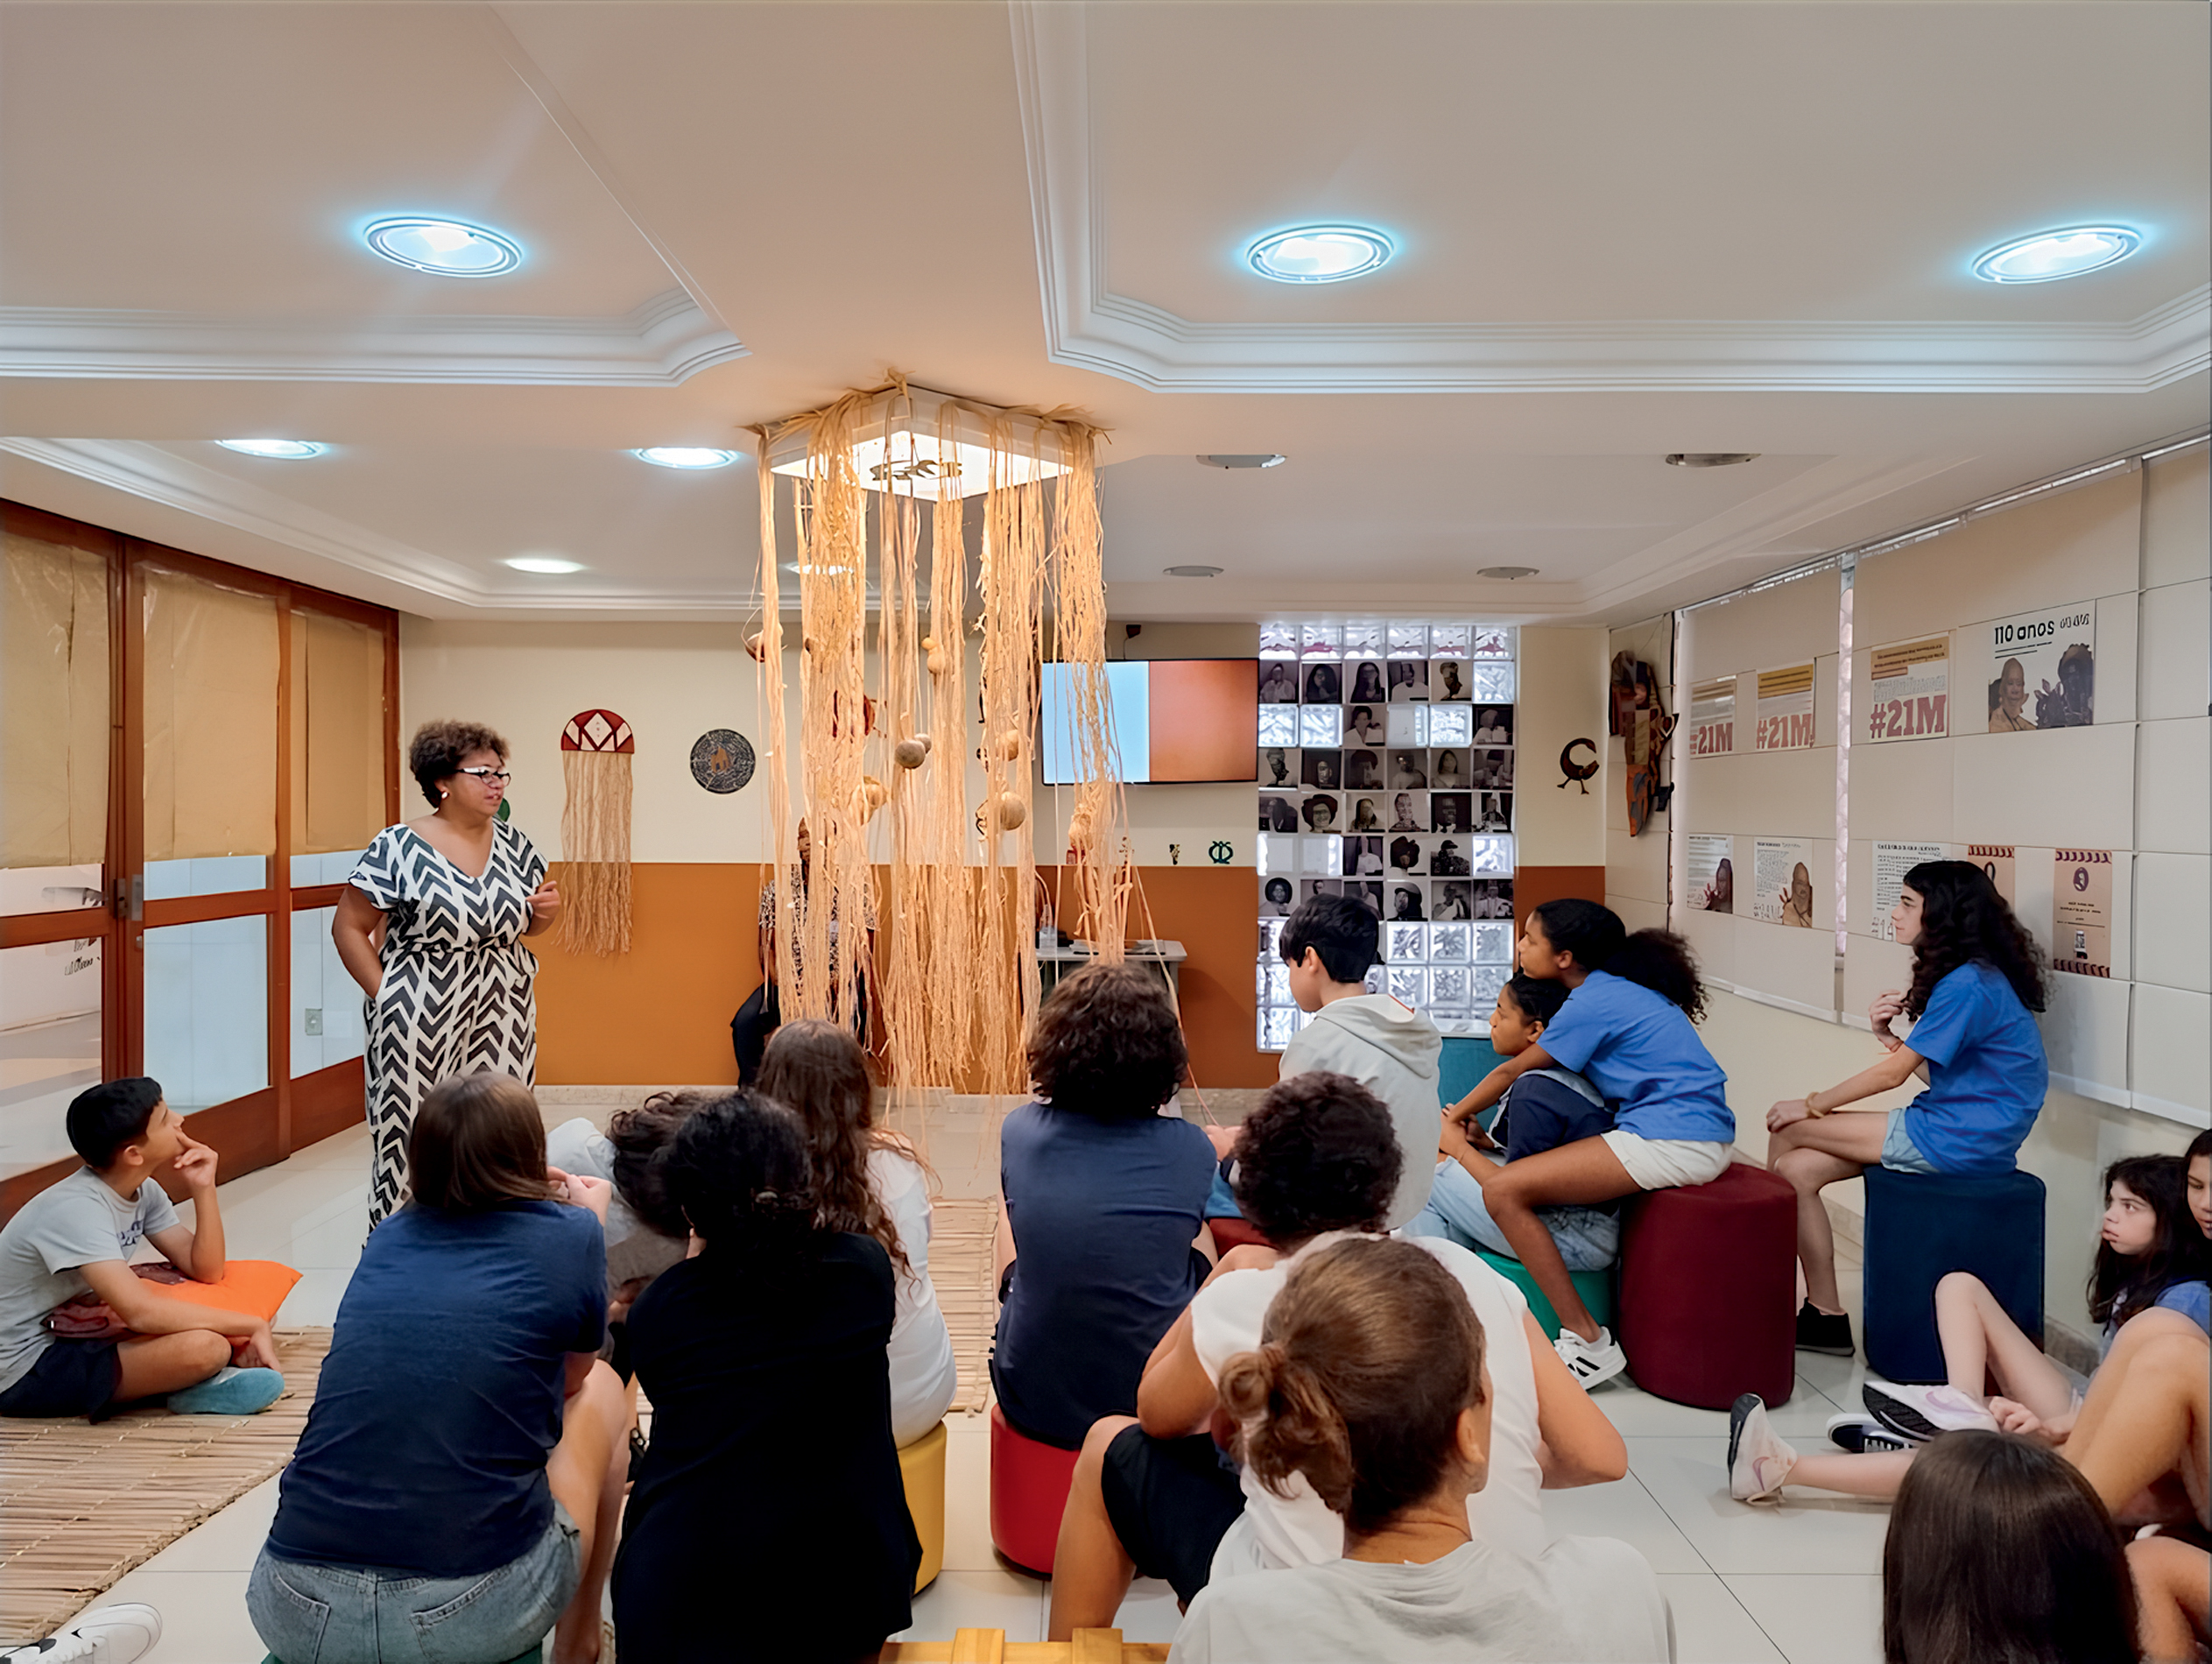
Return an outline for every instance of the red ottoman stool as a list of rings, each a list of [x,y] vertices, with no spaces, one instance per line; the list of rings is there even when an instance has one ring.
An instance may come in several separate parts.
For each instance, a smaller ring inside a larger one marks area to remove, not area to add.
[[[1233,1248],[1243,1245],[1272,1246],[1256,1226],[1241,1217],[1219,1216],[1206,1220],[1207,1228],[1213,1238],[1218,1254],[1226,1254]]]
[[[1737,1162],[1709,1184],[1652,1191],[1630,1202],[1621,1251],[1617,1334],[1637,1385],[1662,1398],[1703,1407],[1725,1410],[1744,1392],[1756,1393],[1771,1406],[1786,1401],[1794,1387],[1795,1195],[1787,1181],[1761,1168]]]
[[[1038,1442],[1013,1428],[995,1404],[990,1411],[990,1531],[994,1545],[1010,1562],[1041,1576],[1051,1575],[1060,1523],[1079,1452]]]

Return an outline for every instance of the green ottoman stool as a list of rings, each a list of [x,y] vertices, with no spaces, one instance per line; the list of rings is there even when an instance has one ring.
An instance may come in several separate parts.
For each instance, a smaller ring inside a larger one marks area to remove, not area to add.
[[[1556,1336],[1561,1327],[1554,1308],[1521,1261],[1478,1248],[1476,1252],[1491,1267],[1524,1291],[1532,1313],[1546,1336]],[[1615,1267],[1570,1273],[1570,1280],[1593,1317],[1602,1325],[1611,1326],[1614,1317]]]

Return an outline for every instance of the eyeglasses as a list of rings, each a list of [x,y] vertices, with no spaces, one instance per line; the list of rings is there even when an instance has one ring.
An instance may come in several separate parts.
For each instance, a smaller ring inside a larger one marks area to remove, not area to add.
[[[460,768],[456,772],[469,776],[483,783],[504,786],[512,779],[511,772],[481,766]]]

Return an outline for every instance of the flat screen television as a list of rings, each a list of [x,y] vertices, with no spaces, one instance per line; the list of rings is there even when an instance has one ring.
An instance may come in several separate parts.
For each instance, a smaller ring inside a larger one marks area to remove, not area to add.
[[[1105,666],[1110,730],[1124,783],[1249,783],[1257,779],[1258,665],[1257,659],[1111,661]],[[1073,666],[1048,662],[1042,666],[1039,758],[1045,785],[1078,784],[1080,758],[1073,737]]]

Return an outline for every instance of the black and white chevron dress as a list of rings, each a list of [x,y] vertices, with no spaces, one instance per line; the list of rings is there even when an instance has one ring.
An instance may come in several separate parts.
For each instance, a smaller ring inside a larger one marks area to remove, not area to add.
[[[534,1085],[536,1019],[533,987],[537,960],[520,941],[532,919],[527,898],[544,880],[547,864],[524,835],[508,822],[497,822],[490,861],[481,878],[469,878],[405,823],[388,827],[368,848],[348,881],[387,916],[379,992],[367,1003],[366,1109],[372,1142],[370,1218],[372,1226],[398,1206],[405,1195],[407,1145],[418,1106],[430,1088],[456,1074],[494,1069]]]

